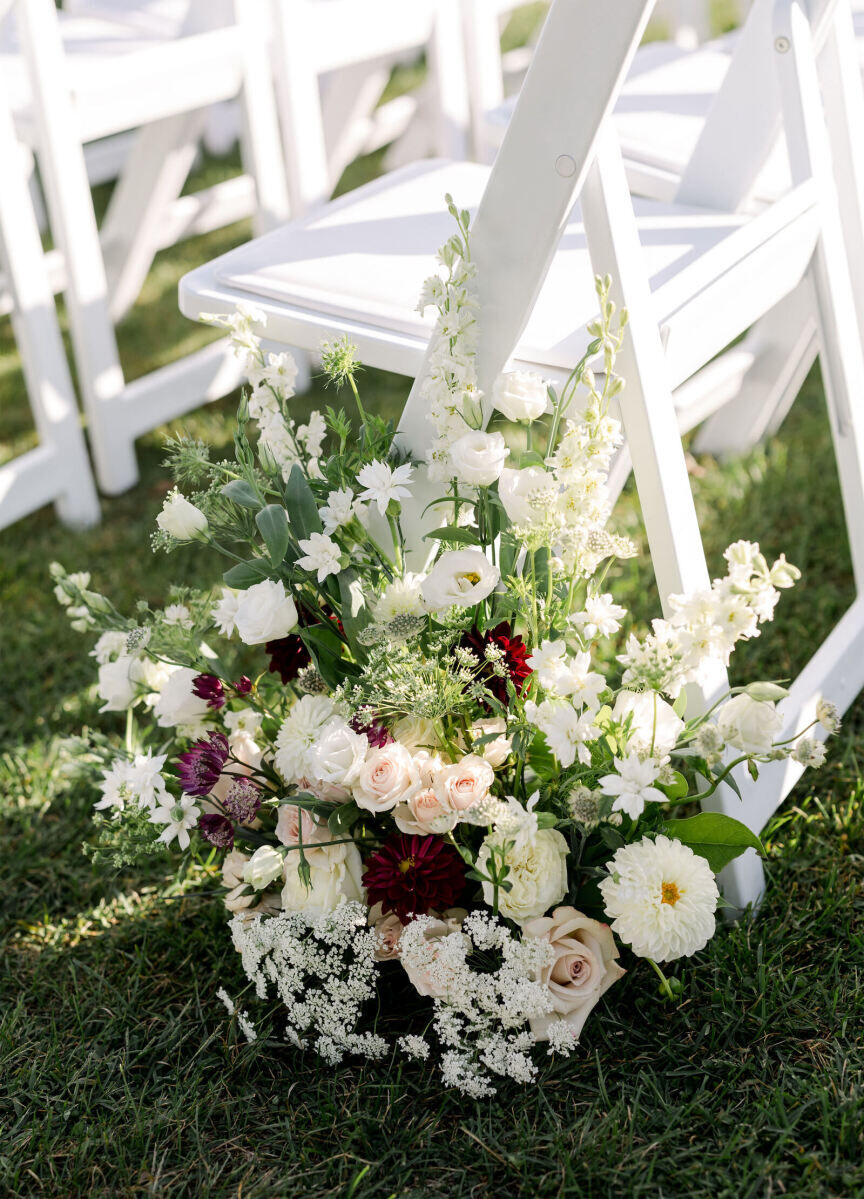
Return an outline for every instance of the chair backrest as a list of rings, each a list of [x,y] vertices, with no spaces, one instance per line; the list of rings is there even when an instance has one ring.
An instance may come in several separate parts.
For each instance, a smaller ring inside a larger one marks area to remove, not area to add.
[[[616,0],[615,22],[598,21],[595,0],[554,0],[472,228],[472,255],[478,267],[480,318],[477,366],[479,386],[486,396],[517,342],[547,273],[571,209],[585,179],[602,126],[614,103],[653,8],[653,0]],[[404,408],[401,427],[405,443],[422,456],[432,437],[423,409],[421,371]]]

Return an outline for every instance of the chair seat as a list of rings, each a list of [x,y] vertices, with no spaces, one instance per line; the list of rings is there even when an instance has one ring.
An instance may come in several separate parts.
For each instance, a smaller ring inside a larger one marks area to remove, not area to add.
[[[443,197],[449,191],[459,205],[475,210],[488,179],[488,167],[439,160],[410,165],[328,204],[311,217],[290,224],[233,251],[181,280],[181,309],[195,319],[203,312],[229,311],[241,298],[256,303],[268,313],[267,338],[276,343],[316,349],[322,337],[346,332],[357,344],[360,356],[367,364],[410,374],[417,370],[436,313],[429,308],[424,318],[415,310],[423,279],[436,271],[435,251],[454,231]],[[670,366],[677,384],[743,330],[752,317],[752,303],[760,304],[759,270],[750,269],[752,294],[735,299],[734,269],[758,250],[767,254],[762,237],[747,237],[748,217],[640,199],[635,210],[660,322],[667,326]],[[513,358],[554,378],[566,373],[581,357],[587,343],[584,326],[597,315],[593,273],[578,207],[573,212],[539,298]],[[730,289],[727,324],[713,320],[700,330],[698,297],[721,282]],[[809,241],[800,227],[795,228],[802,252],[771,246],[778,259],[765,286],[804,268]],[[789,220],[796,221],[812,202],[791,205]],[[781,212],[773,216],[779,236],[788,222]],[[717,347],[706,353],[706,340]]]

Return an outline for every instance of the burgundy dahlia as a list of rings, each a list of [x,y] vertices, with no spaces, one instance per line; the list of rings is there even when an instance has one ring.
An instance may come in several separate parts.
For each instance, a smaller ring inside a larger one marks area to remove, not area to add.
[[[370,906],[380,901],[383,912],[394,911],[403,923],[415,915],[427,914],[431,909],[442,910],[453,906],[465,886],[464,865],[458,852],[439,837],[393,834],[367,862],[362,881],[367,891]]]
[[[267,642],[264,650],[271,656],[269,671],[273,673],[278,673],[283,684],[287,684],[293,681],[302,669],[311,662],[311,657],[300,636],[296,634],[290,634],[283,638]]]
[[[257,785],[248,778],[239,777],[232,782],[223,801],[223,806],[226,812],[240,824],[247,824],[254,820],[261,806],[261,798],[260,791]]]
[[[178,774],[182,790],[190,795],[203,796],[208,794],[221,776],[229,753],[229,744],[224,734],[214,731],[209,734],[209,740],[203,739],[193,744],[178,760]]]
[[[486,660],[486,651],[489,646],[495,646],[501,653],[501,660],[516,691],[521,693],[526,679],[533,671],[527,663],[529,652],[520,635],[513,636],[510,623],[505,621],[481,634],[476,626],[462,636],[461,645],[470,650],[483,666],[479,678],[500,703],[506,706],[508,702],[506,679],[494,672],[492,664]]]
[[[200,674],[193,679],[192,688],[193,692],[197,697],[206,700],[208,707],[214,710],[218,710],[225,705],[226,699],[222,681],[216,676],[208,674]]]
[[[225,817],[217,813],[212,813],[199,816],[198,828],[203,838],[218,848],[232,849],[234,842],[234,831],[231,822]]]

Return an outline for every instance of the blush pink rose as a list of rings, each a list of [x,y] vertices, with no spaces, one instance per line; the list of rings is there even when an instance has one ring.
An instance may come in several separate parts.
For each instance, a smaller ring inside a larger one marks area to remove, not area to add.
[[[426,942],[434,942],[453,933],[460,933],[463,922],[468,913],[465,909],[453,908],[439,914],[433,911],[428,914],[432,919],[424,935]],[[445,999],[449,989],[438,980],[434,980],[430,975],[430,971],[407,965],[403,960],[402,964],[408,977],[415,989],[421,996]],[[437,953],[433,950],[433,958],[437,958]],[[466,942],[469,938],[463,937]]]
[[[358,806],[374,813],[380,813],[391,810],[401,801],[405,801],[420,788],[419,775],[411,754],[404,746],[398,743],[391,743],[383,747],[371,750],[361,768],[352,786],[352,793]]]
[[[554,955],[553,960],[541,972],[540,980],[548,986],[553,1006],[553,1012],[531,1019],[531,1028],[537,1041],[548,1040],[548,1028],[555,1020],[563,1019],[573,1031],[574,1039],[578,1039],[589,1014],[599,999],[625,972],[618,962],[619,952],[609,926],[587,917],[572,907],[564,906],[554,909],[551,915],[531,919],[523,924],[523,937],[543,937],[550,942]]]
[[[368,915],[368,922],[378,935],[379,941],[379,947],[375,955],[376,960],[381,961],[397,960],[399,956],[399,944],[404,926],[394,912],[383,914],[382,903],[377,903],[370,908]]]
[[[398,804],[393,811],[394,822],[401,832],[411,835],[441,834],[453,829],[458,819],[456,813],[444,807],[435,791],[431,788],[427,787],[412,795],[406,802]]]
[[[458,814],[464,813],[480,804],[488,795],[494,780],[494,772],[492,766],[482,758],[474,754],[469,754],[456,763],[442,768],[435,778],[434,787],[435,793],[443,807]]]
[[[300,844],[302,830],[302,842],[305,852],[314,853],[327,843],[333,840],[326,822],[317,818],[310,812],[291,803],[282,803],[279,808],[275,832],[278,839],[283,845],[291,847]]]

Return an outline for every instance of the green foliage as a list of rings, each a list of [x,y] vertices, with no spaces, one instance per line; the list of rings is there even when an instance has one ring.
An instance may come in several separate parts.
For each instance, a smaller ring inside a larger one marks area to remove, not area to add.
[[[696,853],[706,859],[712,871],[718,872],[748,848],[752,848],[764,854],[761,840],[743,823],[721,813],[703,812],[685,819],[670,821],[663,825],[663,832],[687,845]]]
[[[126,808],[115,817],[107,817],[99,813],[93,814],[94,838],[83,843],[82,849],[97,871],[118,871],[130,866],[140,866],[150,858],[157,857],[167,860],[169,856],[165,846],[159,842],[159,827],[149,822],[148,813],[133,804]]]

